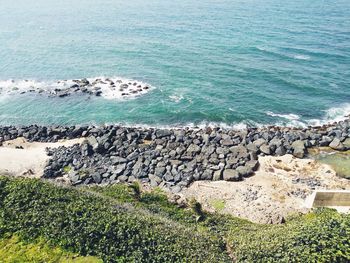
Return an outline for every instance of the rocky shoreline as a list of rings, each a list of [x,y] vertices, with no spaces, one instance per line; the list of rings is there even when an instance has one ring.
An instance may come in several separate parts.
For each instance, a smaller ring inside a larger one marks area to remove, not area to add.
[[[5,88],[0,86],[0,93],[12,94],[16,93],[23,94],[31,93],[32,94],[46,95],[50,97],[55,97],[62,98],[76,94],[83,94],[93,96],[102,96],[114,98],[125,98],[137,96],[148,92],[151,88],[151,86],[136,80],[128,80],[117,78],[82,78],[84,79],[65,80],[61,80],[54,83],[47,83],[43,84],[39,82],[38,83],[28,80],[24,80],[19,83],[14,80],[8,81]]]
[[[248,128],[244,130],[230,130],[217,128],[195,129],[184,128],[180,129],[137,128],[114,126],[66,126],[47,127],[34,125],[22,127],[8,126],[0,126],[0,146],[5,141],[23,137],[29,141],[44,142],[56,142],[61,139],[86,138],[83,143],[68,147],[60,147],[56,149],[47,149],[47,153],[51,158],[46,165],[43,176],[50,179],[59,178],[66,178],[72,185],[91,184],[108,184],[138,180],[154,187],[160,186],[169,188],[172,192],[177,193],[194,181],[205,180],[214,180],[239,181],[254,174],[259,165],[258,155],[281,156],[287,154],[292,154],[298,158],[303,158],[307,153],[307,149],[311,147],[326,146],[341,151],[350,149],[350,119],[341,122],[315,127],[310,127],[302,129],[285,127]]]

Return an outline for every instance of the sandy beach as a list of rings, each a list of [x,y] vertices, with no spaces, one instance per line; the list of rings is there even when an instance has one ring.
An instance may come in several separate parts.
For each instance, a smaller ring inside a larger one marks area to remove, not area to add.
[[[54,143],[28,142],[25,138],[20,137],[14,140],[4,142],[2,146],[0,146],[0,174],[7,174],[15,176],[20,176],[22,175],[34,178],[39,178],[43,175],[43,171],[46,163],[49,157],[46,153],[46,148],[57,148],[61,146],[69,147],[77,143],[80,143],[85,139],[83,138],[68,140],[62,140],[58,142]]]

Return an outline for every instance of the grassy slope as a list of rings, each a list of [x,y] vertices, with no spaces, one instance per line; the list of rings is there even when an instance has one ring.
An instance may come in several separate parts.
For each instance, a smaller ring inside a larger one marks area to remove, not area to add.
[[[13,263],[33,262],[38,263],[78,263],[102,263],[102,261],[94,257],[82,257],[70,252],[65,251],[58,247],[54,247],[50,246],[43,240],[36,242],[30,242],[30,243],[22,241],[18,236],[14,235],[13,236],[3,237],[0,241],[0,262]]]
[[[123,184],[105,188],[99,187],[76,189],[61,188],[35,180],[0,178],[0,233],[16,233],[26,240],[32,240],[39,237],[48,240],[53,244],[73,251],[82,255],[96,255],[108,262],[147,262],[151,261],[162,262],[203,262],[229,262],[228,251],[240,262],[348,262],[350,258],[350,216],[339,214],[331,210],[320,210],[314,213],[287,219],[287,223],[282,225],[259,225],[237,218],[225,215],[203,213],[201,222],[197,222],[199,211],[180,208],[169,202],[164,194],[157,190],[150,193],[139,194]]]
[[[225,247],[221,239],[206,232],[199,231],[196,226],[184,225],[180,223],[131,205],[123,205],[109,197],[80,190],[57,187],[37,180],[0,178],[0,229],[2,233],[16,233],[26,240],[34,240],[41,237],[65,249],[69,249],[81,255],[95,255],[107,262],[147,262],[151,261],[162,262],[181,262],[185,257],[189,261],[214,262],[227,262],[229,258],[225,251]]]

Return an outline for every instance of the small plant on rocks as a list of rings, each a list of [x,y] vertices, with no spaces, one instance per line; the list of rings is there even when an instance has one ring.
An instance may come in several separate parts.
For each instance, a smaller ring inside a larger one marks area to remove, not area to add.
[[[205,219],[205,215],[203,211],[202,206],[195,198],[193,198],[189,201],[189,205],[190,207],[197,216],[196,219],[197,222],[203,221]]]

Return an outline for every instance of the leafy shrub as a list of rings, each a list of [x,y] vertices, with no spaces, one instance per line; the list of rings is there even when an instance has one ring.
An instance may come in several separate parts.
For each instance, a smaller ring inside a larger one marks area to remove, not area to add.
[[[106,197],[109,197],[121,203],[133,203],[133,204],[137,201],[134,196],[130,190],[129,186],[126,184],[113,184],[115,185],[104,186],[106,187],[98,186],[91,186],[87,188],[83,188],[83,190],[87,190],[95,192],[102,195]]]
[[[205,216],[205,214],[202,209],[202,205],[197,201],[193,198],[192,198],[189,203],[190,206],[193,211],[197,216],[196,221],[199,222],[204,220]]]
[[[177,204],[169,202],[166,194],[159,189],[155,189],[154,191],[148,192],[143,193],[142,197],[141,197],[139,205],[144,208],[145,208],[153,213],[169,219],[178,222],[182,224],[187,224],[191,225],[195,224],[196,220],[196,216],[190,209],[186,209],[180,208]]]
[[[131,190],[135,199],[138,200],[140,200],[141,196],[141,192],[142,192],[141,188],[141,184],[137,181],[135,181],[129,185],[129,187]]]
[[[284,225],[264,225],[250,224],[245,227],[239,226],[232,229],[229,238],[231,246],[234,250],[235,256],[238,262],[336,262],[350,262],[350,215],[338,214],[335,210],[327,209],[319,209],[312,213],[290,219]]]

